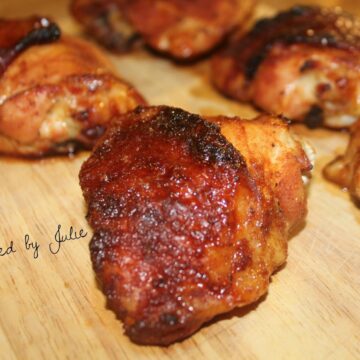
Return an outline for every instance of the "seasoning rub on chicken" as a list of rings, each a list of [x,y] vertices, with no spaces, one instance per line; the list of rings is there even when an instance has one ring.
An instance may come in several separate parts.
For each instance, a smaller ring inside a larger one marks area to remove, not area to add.
[[[255,0],[130,0],[72,0],[71,9],[76,19],[84,25],[88,33],[93,36],[102,44],[112,50],[120,52],[129,50],[136,40],[140,36],[154,49],[177,59],[192,59],[210,51],[219,44],[237,27],[241,25],[246,21],[254,6]]]
[[[108,301],[108,305],[124,323],[126,333],[133,341],[145,344],[168,344],[186,337],[196,331],[201,325],[217,315],[256,301],[267,291],[271,274],[284,263],[287,255],[287,244],[291,231],[303,223],[306,213],[306,193],[302,178],[311,170],[311,164],[300,143],[290,135],[287,125],[277,118],[262,116],[252,121],[221,117],[205,119],[176,108],[162,106],[158,107],[141,107],[118,118],[96,146],[91,156],[83,165],[80,172],[80,182],[88,207],[87,219],[95,231],[90,246],[93,266]]]
[[[360,21],[338,8],[332,9],[304,6],[297,6],[274,17],[260,20],[246,36],[231,45],[213,59],[213,82],[225,94],[241,101],[251,101],[258,107],[270,113],[281,114],[293,120],[306,122],[310,127],[322,125],[337,128],[348,127],[355,122],[360,115],[360,28]]]
[[[0,20],[0,153],[9,155],[36,156],[52,153],[72,153],[78,145],[89,149],[103,132],[112,117],[133,109],[144,101],[140,94],[116,75],[111,65],[98,49],[89,43],[77,38],[65,36],[60,38],[60,29],[48,19],[39,17],[32,17],[27,19],[17,20]]]

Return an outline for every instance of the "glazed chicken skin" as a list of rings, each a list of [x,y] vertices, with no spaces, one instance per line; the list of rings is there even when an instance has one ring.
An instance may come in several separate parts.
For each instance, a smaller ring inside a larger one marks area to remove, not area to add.
[[[251,101],[258,107],[270,113],[281,114],[292,120],[305,122],[311,127],[322,125],[335,128],[343,128],[351,126],[360,115],[359,97],[360,93],[360,21],[338,9],[323,9],[316,7],[297,6],[272,18],[260,20],[245,37],[233,43],[225,50],[214,58],[212,65],[212,76],[214,84],[225,94],[241,101]]]
[[[360,121],[352,126],[349,144],[345,154],[337,158],[325,167],[324,174],[326,178],[344,188],[347,188],[354,199],[360,204]]]
[[[98,279],[107,298],[108,305],[124,323],[126,334],[137,343],[166,345],[189,336],[205,322],[217,315],[258,300],[267,290],[271,274],[285,261],[287,254],[287,242],[291,231],[302,223],[306,214],[306,193],[302,178],[311,170],[311,164],[300,143],[291,136],[286,125],[279,119],[263,116],[253,121],[244,121],[237,118],[210,118],[211,122],[177,108],[162,107],[141,107],[118,118],[97,144],[91,156],[82,166],[79,177],[84,196],[88,206],[87,218],[94,231],[90,246],[92,263]]]
[[[41,29],[41,34],[37,29],[40,23],[51,24],[46,18],[35,18],[20,20],[1,20],[0,25],[0,62],[3,66],[0,76],[0,153],[19,156],[39,156],[58,153],[71,153],[78,147],[91,148],[96,140],[103,132],[111,118],[145,103],[140,94],[128,84],[116,76],[111,64],[96,47],[80,39],[64,36],[59,39],[60,32],[56,38],[50,36],[51,43],[44,44],[48,27]],[[35,25],[35,30],[28,26],[32,20]],[[19,52],[19,45],[24,44]],[[25,29],[30,29],[28,33]]]
[[[100,42],[112,50],[120,52],[129,50],[139,35],[154,49],[177,59],[192,59],[207,53],[219,44],[228,34],[245,21],[253,9],[255,0],[118,0],[73,0],[71,9],[76,19],[84,25],[90,35],[94,36]]]

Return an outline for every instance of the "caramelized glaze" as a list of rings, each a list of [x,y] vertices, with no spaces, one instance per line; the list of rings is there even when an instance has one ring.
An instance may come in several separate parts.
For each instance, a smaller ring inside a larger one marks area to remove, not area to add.
[[[80,182],[88,207],[88,220],[95,232],[90,245],[93,266],[111,308],[124,323],[126,332],[133,341],[149,344],[167,344],[186,337],[216,315],[255,301],[266,292],[271,273],[285,261],[289,230],[302,222],[306,213],[306,200],[301,175],[311,167],[300,145],[291,138],[286,125],[276,119],[260,118],[251,122],[227,118],[218,118],[208,121],[179,109],[162,106],[137,109],[119,118],[106,133],[80,171]],[[272,147],[271,138],[278,144]]]

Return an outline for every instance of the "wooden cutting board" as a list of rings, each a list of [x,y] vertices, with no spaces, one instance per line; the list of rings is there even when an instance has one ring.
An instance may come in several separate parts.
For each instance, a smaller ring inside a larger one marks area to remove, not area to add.
[[[105,300],[95,281],[89,258],[88,244],[91,237],[91,231],[85,219],[86,209],[78,182],[78,170],[89,153],[82,153],[71,159],[59,158],[36,161],[25,161],[0,158],[0,246],[3,252],[12,244],[13,253],[0,257],[0,359],[7,359],[255,359],[360,359],[360,211],[349,199],[348,194],[323,180],[321,170],[324,164],[344,149],[348,135],[324,130],[309,131],[300,126],[294,128],[310,140],[317,152],[316,168],[309,194],[309,212],[306,227],[290,241],[288,263],[273,276],[268,295],[255,304],[220,317],[188,339],[166,348],[133,345],[123,334],[121,322],[105,306]],[[112,58],[121,74],[139,88],[152,104],[168,104],[205,114],[221,114],[251,117],[256,113],[253,109],[222,98],[209,86],[207,63],[181,67],[142,51],[132,55]],[[0,16],[17,16],[35,13],[53,16],[67,33],[78,33],[79,29],[67,13],[68,1],[30,0],[0,0]],[[65,241],[56,255],[55,237],[59,224],[61,235],[69,235],[71,226],[78,236],[82,228],[84,236],[77,240]],[[280,6],[277,0],[260,2],[257,14],[268,14]],[[341,5],[360,14],[360,3],[347,1],[323,0],[328,5]],[[281,8],[285,8],[291,1],[281,1]]]

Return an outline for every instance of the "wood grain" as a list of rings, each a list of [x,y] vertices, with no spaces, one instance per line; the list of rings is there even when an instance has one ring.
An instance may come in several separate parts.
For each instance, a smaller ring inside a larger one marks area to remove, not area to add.
[[[297,125],[294,130],[301,133],[313,144],[317,151],[316,169],[309,193],[309,213],[306,227],[290,241],[287,265],[273,276],[268,295],[256,304],[225,315],[203,328],[189,339],[166,348],[133,345],[123,334],[122,325],[105,306],[105,300],[95,281],[89,258],[88,243],[92,233],[85,219],[86,210],[78,182],[78,170],[89,153],[82,153],[72,159],[59,158],[36,161],[25,161],[0,158],[0,247],[5,248],[13,241],[16,252],[0,258],[0,359],[280,359],[360,359],[360,210],[351,203],[347,194],[334,186],[325,182],[321,175],[321,167],[346,145],[347,135],[323,130],[309,131]],[[162,59],[142,51],[132,55],[112,58],[120,73],[136,85],[152,104],[169,104],[205,114],[223,114],[250,117],[256,113],[251,107],[237,104],[218,95],[210,86],[207,79],[208,66],[206,62],[194,66],[180,67]],[[68,33],[79,33],[79,28],[67,14],[67,1],[25,0],[7,0],[0,3],[0,16],[17,16],[35,13],[53,16]],[[88,232],[87,238],[65,242],[58,254],[54,255],[48,250],[59,223],[65,234],[71,225],[77,230],[82,228]],[[277,7],[285,8],[292,1],[260,1],[258,14],[270,13]],[[24,234],[40,244],[38,259],[33,259],[33,251],[24,249]],[[353,1],[318,1],[330,5],[341,5],[360,14],[360,5]]]

